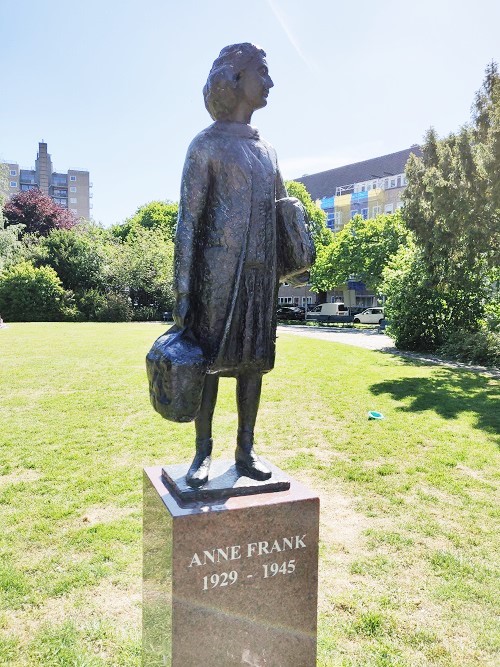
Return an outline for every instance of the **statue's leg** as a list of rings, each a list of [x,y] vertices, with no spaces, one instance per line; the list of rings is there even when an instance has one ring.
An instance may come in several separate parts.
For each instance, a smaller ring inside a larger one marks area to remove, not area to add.
[[[245,373],[237,377],[238,432],[236,452],[235,453],[236,465],[240,473],[258,480],[265,480],[270,478],[272,473],[262,462],[254,451],[254,430],[260,399],[262,384],[262,373]]]
[[[186,481],[189,486],[197,488],[201,486],[207,482],[211,460],[211,456],[213,443],[212,436],[212,422],[217,398],[219,379],[216,375],[207,374],[205,377],[200,411],[195,420],[196,440],[196,453],[192,463],[186,475]]]

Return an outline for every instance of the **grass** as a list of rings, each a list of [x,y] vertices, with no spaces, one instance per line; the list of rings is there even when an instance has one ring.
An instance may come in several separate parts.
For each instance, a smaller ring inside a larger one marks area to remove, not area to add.
[[[500,659],[498,552],[499,417],[498,384],[491,378],[460,369],[436,367],[390,355],[322,341],[284,335],[279,338],[276,370],[266,376],[258,426],[259,452],[320,492],[322,506],[318,654],[319,667],[494,667]],[[40,324],[13,324],[0,332],[0,665],[12,667],[137,667],[140,663],[141,523],[141,467],[187,460],[193,455],[193,426],[165,423],[149,406],[143,356],[164,326],[157,324]],[[215,420],[216,455],[232,455],[235,431],[234,380],[222,380]],[[385,420],[368,421],[368,410],[382,411]]]

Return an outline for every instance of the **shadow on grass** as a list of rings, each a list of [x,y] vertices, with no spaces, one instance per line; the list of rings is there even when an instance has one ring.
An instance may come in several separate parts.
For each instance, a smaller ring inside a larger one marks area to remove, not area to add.
[[[384,381],[371,385],[369,389],[375,395],[388,394],[396,400],[410,399],[410,403],[397,409],[404,412],[420,412],[431,410],[446,419],[453,419],[463,412],[469,412],[475,414],[475,427],[498,437],[500,433],[500,395],[498,383],[485,376],[449,369],[441,368],[429,377],[410,377]]]

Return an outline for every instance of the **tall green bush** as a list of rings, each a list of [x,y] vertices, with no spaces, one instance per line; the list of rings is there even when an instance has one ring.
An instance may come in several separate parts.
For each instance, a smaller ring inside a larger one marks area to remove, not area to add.
[[[72,302],[72,295],[63,289],[61,282],[53,268],[47,266],[35,267],[29,262],[24,261],[16,265],[12,266],[0,273],[0,313],[6,321],[50,321],[66,319],[73,319],[76,315],[76,310]]]

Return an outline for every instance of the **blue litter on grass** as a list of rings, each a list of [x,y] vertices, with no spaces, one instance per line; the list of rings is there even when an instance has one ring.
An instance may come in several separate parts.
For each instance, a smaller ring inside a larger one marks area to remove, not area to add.
[[[369,411],[368,414],[368,419],[375,419],[377,420],[384,419],[384,415],[382,413],[375,411]]]

